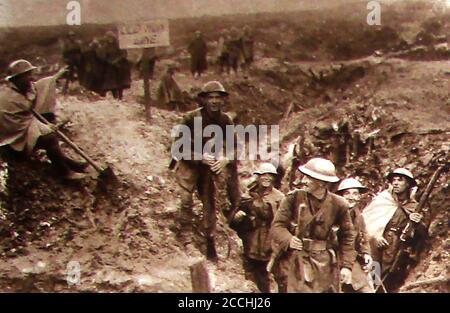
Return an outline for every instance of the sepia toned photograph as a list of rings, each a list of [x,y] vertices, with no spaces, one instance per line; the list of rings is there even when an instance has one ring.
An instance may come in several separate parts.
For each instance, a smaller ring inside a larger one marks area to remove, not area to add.
[[[221,308],[256,310],[275,309],[270,294],[317,293],[448,293],[450,289],[449,183],[450,115],[450,0],[23,0],[0,0],[0,293],[166,293],[179,295],[172,299],[175,308],[208,311]],[[218,301],[200,300],[194,294],[233,294]]]

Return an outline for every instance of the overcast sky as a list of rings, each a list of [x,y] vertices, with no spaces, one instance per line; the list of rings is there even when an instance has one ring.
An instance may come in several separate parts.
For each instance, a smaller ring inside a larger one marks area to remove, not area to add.
[[[241,13],[249,13],[300,9],[333,5],[354,0],[78,0],[81,6],[81,23],[100,23],[121,22],[157,18],[170,18]],[[0,0],[0,26],[47,25],[65,24],[68,11],[66,7],[70,0]]]
[[[359,1],[367,3],[372,0],[77,0],[81,7],[81,23],[106,23],[123,22],[159,18],[170,18],[189,17],[209,15],[286,11],[334,6]],[[58,25],[65,24],[68,12],[67,5],[72,0],[0,0],[0,26],[24,26]],[[377,0],[382,3],[387,2],[400,1],[402,0]],[[421,0],[425,1],[444,1],[442,0]]]

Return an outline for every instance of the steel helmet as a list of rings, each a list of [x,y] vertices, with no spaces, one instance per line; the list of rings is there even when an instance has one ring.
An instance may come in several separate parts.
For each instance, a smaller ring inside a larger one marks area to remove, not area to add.
[[[276,167],[271,163],[266,162],[261,164],[260,164],[257,170],[254,171],[254,174],[256,174],[260,175],[268,173],[271,174],[278,175],[278,173]]]
[[[397,175],[406,177],[415,187],[417,184],[417,183],[413,175],[408,169],[404,168],[398,168],[388,174],[387,177],[388,181],[392,180],[393,176],[395,176]]]
[[[228,96],[228,93],[220,82],[216,81],[210,81],[203,85],[202,89],[201,90],[198,94],[199,97],[202,97],[209,93],[217,92],[224,96]]]
[[[320,158],[313,158],[303,165],[298,168],[299,171],[304,174],[316,179],[327,182],[338,182],[340,179],[336,176],[336,172],[334,164],[330,161],[326,159]]]
[[[33,66],[29,61],[22,59],[14,61],[10,64],[8,68],[8,72],[9,76],[8,76],[4,79],[9,80],[17,76],[33,70],[37,68],[38,67]]]
[[[343,180],[342,180],[338,187],[337,191],[335,192],[341,192],[348,189],[359,189],[362,191],[366,191],[367,189],[367,187],[363,186],[359,181],[354,178],[348,178]]]

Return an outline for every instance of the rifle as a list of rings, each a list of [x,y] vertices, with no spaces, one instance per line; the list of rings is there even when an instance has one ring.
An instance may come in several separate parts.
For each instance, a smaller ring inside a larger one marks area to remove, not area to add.
[[[444,170],[448,170],[449,163],[447,161],[447,163],[440,166],[434,173],[420,199],[418,205],[417,212],[421,213],[422,212],[426,202],[427,201],[436,182],[440,176],[444,171]],[[410,231],[410,227],[414,225],[409,220],[407,224],[405,227],[402,231],[400,238],[401,241],[404,242],[406,241],[406,235]]]
[[[307,228],[315,219],[319,214],[323,213],[323,209],[319,209],[303,226],[303,229],[296,235],[295,234],[296,230],[295,228],[289,231],[294,235],[301,239],[303,237],[304,233],[307,229]],[[278,249],[276,253],[273,253],[269,262],[266,268],[268,272],[272,271],[273,267],[285,251],[281,250],[283,249]],[[303,204],[298,205],[298,196],[299,198],[298,192],[300,192],[301,191],[297,191],[294,205],[299,207],[297,214],[297,218],[296,220],[298,223],[301,212],[306,208],[306,204],[302,203]],[[296,228],[299,225],[295,225]]]
[[[421,197],[417,208],[417,212],[422,212],[426,202],[428,199],[435,184],[440,176],[443,172],[448,170],[450,164],[447,160],[443,165],[439,166],[433,174],[424,192]],[[395,257],[391,267],[384,277],[381,281],[381,284],[374,290],[377,291],[381,285],[384,288],[383,284],[388,276],[392,274],[395,270],[399,262],[401,255],[403,254],[406,243],[406,235],[410,230],[411,227],[414,226],[410,220],[402,231],[400,238],[400,243],[398,251]]]

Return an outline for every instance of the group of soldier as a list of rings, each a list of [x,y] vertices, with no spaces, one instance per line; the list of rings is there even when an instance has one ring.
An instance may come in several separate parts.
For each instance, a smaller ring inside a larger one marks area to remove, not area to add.
[[[120,48],[118,40],[114,32],[108,31],[104,36],[90,40],[78,40],[74,31],[70,31],[67,36],[62,42],[62,49],[63,59],[68,68],[64,93],[66,93],[71,81],[77,80],[81,86],[102,96],[105,96],[107,92],[111,92],[113,97],[120,100],[123,96],[123,90],[129,88],[131,84],[131,68],[130,63],[127,58],[127,51]]]
[[[254,60],[254,37],[248,24],[241,30],[233,26],[230,30],[226,29],[222,29],[217,45],[216,52],[214,56],[214,61],[217,66],[217,71],[219,74],[226,73],[224,74],[237,73],[240,66],[243,71],[247,71],[250,67]],[[194,39],[189,43],[188,50],[191,62],[191,72],[194,77],[199,77],[208,69],[208,62],[207,58],[208,52],[208,46],[206,41],[200,31],[196,31]]]
[[[401,250],[405,243],[413,250],[417,241],[426,233],[428,219],[427,210],[421,210],[414,198],[416,182],[411,172],[403,167],[391,171],[387,177],[389,187],[375,197],[365,209],[360,196],[369,190],[352,176],[341,181],[336,191],[332,192],[334,184],[339,182],[334,164],[328,159],[316,157],[297,167],[294,188],[286,195],[275,188],[280,172],[272,162],[261,162],[254,173],[255,178],[245,189],[240,188],[237,162],[232,153],[212,154],[201,150],[214,139],[202,136],[204,129],[211,125],[219,126],[225,134],[227,125],[233,125],[232,120],[221,110],[228,93],[220,82],[212,81],[205,84],[199,94],[199,108],[186,114],[180,123],[191,129],[191,155],[187,158],[175,158],[171,163],[181,189],[181,200],[176,231],[178,240],[183,244],[188,254],[197,252],[194,244],[193,227],[198,227],[194,222],[193,195],[196,190],[203,206],[202,228],[206,244],[206,257],[214,262],[218,260],[215,238],[217,216],[221,216],[243,241],[243,262],[246,276],[255,283],[261,292],[271,292],[271,274],[278,285],[278,292],[349,292],[372,293],[378,290],[386,292],[396,291],[404,279],[407,257]],[[195,133],[194,118],[201,119],[202,130]],[[202,143],[201,148],[193,142],[200,139]],[[374,268],[374,259],[380,266]]]
[[[173,158],[171,164],[180,186],[181,199],[176,230],[178,241],[190,252],[195,251],[193,232],[194,221],[193,196],[196,191],[202,203],[203,220],[201,226],[206,244],[206,257],[211,260],[218,261],[215,238],[217,218],[221,217],[242,239],[244,268],[248,278],[254,281],[261,292],[271,292],[271,274],[277,283],[279,292],[330,292],[334,291],[363,292],[374,292],[376,287],[387,292],[396,290],[402,282],[407,262],[400,250],[406,244],[413,253],[415,243],[425,236],[429,220],[428,211],[419,207],[413,196],[418,185],[411,172],[403,168],[396,169],[387,176],[389,187],[378,195],[365,207],[361,200],[361,194],[368,191],[356,178],[348,178],[341,181],[336,191],[332,192],[334,184],[340,181],[336,174],[335,165],[328,159],[314,157],[296,169],[296,180],[291,191],[285,195],[278,190],[281,170],[270,162],[262,162],[254,173],[254,180],[243,189],[238,174],[237,148],[230,153],[224,145],[220,154],[205,153],[204,148],[217,138],[204,136],[206,128],[212,125],[220,127],[223,134],[228,133],[227,126],[233,126],[233,120],[222,110],[229,94],[219,81],[210,81],[203,86],[197,97],[198,108],[186,114],[180,122],[191,130],[191,153],[189,158]],[[27,60],[18,60],[11,63],[8,70],[7,85],[2,87],[0,95],[0,147],[4,147],[14,154],[28,156],[38,149],[44,149],[52,164],[63,177],[71,180],[84,179],[87,164],[67,157],[60,148],[59,140],[54,131],[57,127],[54,114],[56,81],[76,69],[78,77],[85,84],[98,84],[83,77],[93,69],[88,66],[86,50],[78,54],[66,43],[65,57],[72,68],[64,69],[53,76],[34,82],[33,73],[36,68]],[[112,90],[114,97],[121,98],[124,82],[118,85],[126,56],[118,46],[117,38],[109,32],[104,40],[92,42],[90,51],[103,61],[104,75],[118,80],[109,82],[104,79],[100,91]],[[380,272],[375,271],[375,283],[370,272],[374,260],[380,264]],[[196,126],[195,119],[201,119],[201,131]],[[173,73],[173,69],[168,67],[167,81]],[[102,52],[98,45],[111,47]],[[201,145],[193,144],[200,139]],[[73,34],[69,34],[73,44]]]

